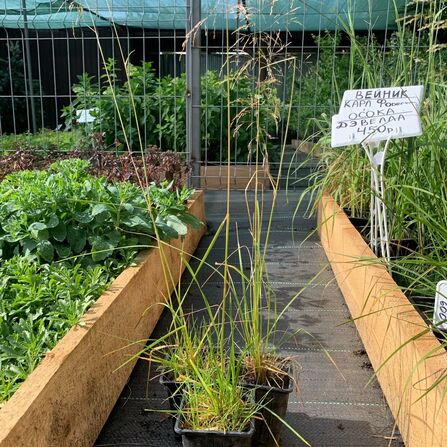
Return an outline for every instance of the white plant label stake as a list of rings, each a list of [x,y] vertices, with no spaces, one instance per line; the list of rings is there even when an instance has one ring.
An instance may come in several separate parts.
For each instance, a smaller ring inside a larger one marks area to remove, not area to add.
[[[436,289],[435,301],[433,317],[433,323],[438,329],[442,330],[447,331],[447,281],[443,280],[438,282]]]
[[[377,255],[380,243],[380,252],[382,257],[386,258],[390,263],[390,252],[387,221],[387,212],[384,200],[385,196],[384,169],[387,150],[391,139],[419,136],[422,132],[419,114],[424,89],[422,85],[416,86],[353,90],[348,90],[344,92],[342,103],[338,114],[332,117],[331,147],[338,147],[356,144],[361,144],[365,150],[371,166],[371,200],[370,205],[371,227],[371,246]],[[386,141],[383,150],[379,147],[382,141]]]
[[[99,109],[95,108],[92,108],[88,109],[78,109],[76,112],[76,116],[78,123],[88,124],[94,122],[96,118],[96,117],[91,114],[91,112],[95,112]]]

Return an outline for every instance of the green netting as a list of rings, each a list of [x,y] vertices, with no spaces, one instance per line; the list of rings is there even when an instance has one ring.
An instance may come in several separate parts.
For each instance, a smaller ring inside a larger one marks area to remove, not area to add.
[[[220,30],[228,28],[233,29],[244,25],[254,31],[311,31],[340,29],[351,19],[356,30],[394,28],[396,7],[401,10],[405,5],[405,0],[294,0],[246,0],[245,7],[238,5],[237,0],[202,0],[202,12],[203,28]],[[61,1],[25,0],[27,20],[30,29],[58,29],[87,26],[108,26],[112,23],[125,26],[153,29],[185,29],[186,19],[186,0],[80,0],[74,4]],[[3,0],[0,4],[0,26],[7,28],[23,28],[22,0]]]

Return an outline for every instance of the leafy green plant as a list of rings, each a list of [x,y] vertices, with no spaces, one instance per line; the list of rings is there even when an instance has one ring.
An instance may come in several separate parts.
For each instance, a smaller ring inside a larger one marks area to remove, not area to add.
[[[298,137],[303,140],[312,137],[316,130],[314,119],[319,119],[323,113],[330,116],[336,113],[343,91],[349,87],[349,78],[348,74],[350,67],[351,57],[349,51],[345,49],[339,49],[342,35],[327,33],[313,38],[318,49],[317,56],[310,55],[300,68],[300,73],[296,76],[293,88],[289,80],[288,87],[293,94],[289,96],[292,102],[292,110],[289,127],[291,131],[296,133]],[[358,66],[357,72],[362,69]]]
[[[130,65],[127,71],[127,81],[120,87],[114,61],[109,61],[105,69],[107,74],[103,75],[104,81],[101,88],[86,74],[82,75],[73,90],[77,97],[62,113],[66,118],[66,127],[71,130],[76,124],[76,112],[81,109],[93,109],[91,114],[97,118],[90,125],[90,131],[99,133],[104,136],[104,147],[112,150],[125,149],[126,136],[133,150],[140,146],[140,141],[145,145],[160,141],[162,147],[172,149],[178,152],[186,152],[186,74],[176,77],[166,76],[156,81],[150,63],[144,63],[141,67]],[[245,162],[254,155],[255,134],[254,130],[259,113],[259,121],[262,125],[262,143],[266,148],[271,146],[270,140],[275,133],[279,118],[281,105],[275,86],[261,83],[257,85],[254,79],[246,74],[230,74],[222,79],[214,71],[208,71],[202,78],[202,120],[202,147],[208,161],[225,161],[227,156],[225,149],[227,144],[227,128],[230,127],[231,161]],[[230,102],[227,107],[224,86],[228,79],[231,85]],[[230,113],[225,112],[228,106]]]
[[[5,135],[6,134],[0,136],[0,154],[4,154],[6,155],[14,151],[27,151],[38,152],[43,156],[60,151],[69,151],[76,147],[79,141],[82,136],[81,132],[75,130],[71,131],[55,131],[47,129],[44,129],[39,132],[34,134],[29,133]]]
[[[96,118],[94,122],[86,125],[91,131],[100,133],[104,135],[106,147],[114,149],[127,149],[127,140],[132,148],[139,147],[141,141],[144,146],[157,143],[157,135],[155,131],[155,125],[158,119],[158,110],[155,95],[156,81],[151,62],[143,62],[141,66],[126,64],[125,83],[120,83],[120,73],[113,59],[109,59],[105,66],[105,72],[101,77],[101,86],[93,82],[94,78],[85,73],[78,77],[79,83],[72,87],[76,97],[71,104],[63,109],[62,115],[65,119],[66,129],[72,129],[77,123],[77,111],[83,109],[92,109],[91,114]]]
[[[173,189],[172,182],[163,182],[158,186],[153,183],[143,189],[126,182],[111,182],[88,173],[89,163],[79,158],[54,162],[47,171],[24,171],[11,174],[0,183],[1,206],[0,258],[0,402],[7,400],[38,364],[43,357],[72,326],[76,324],[91,304],[98,298],[115,276],[132,263],[138,250],[155,244],[157,240],[166,241],[186,234],[188,225],[196,227],[201,223],[187,211],[187,202],[193,191],[188,189]]]
[[[105,289],[116,272],[104,266],[89,267],[85,268],[78,264],[74,266],[68,263],[42,264],[32,256],[16,256],[8,260],[1,260],[0,268],[0,404],[12,396],[18,387],[35,368],[44,356],[71,327],[76,324],[88,308]]]
[[[0,185],[1,206],[0,253],[2,257],[10,257],[15,254],[34,255],[48,262],[82,254],[82,263],[98,262],[113,256],[119,258],[128,255],[128,251],[135,251],[139,248],[151,245],[156,225],[160,237],[164,240],[186,234],[187,229],[186,224],[198,225],[198,221],[188,214],[185,201],[192,195],[190,190],[172,191],[170,183],[158,187],[152,183],[147,191],[153,205],[151,212],[154,222],[148,212],[146,197],[138,187],[128,183],[111,184],[105,179],[92,176],[87,173],[88,162],[76,159],[55,162],[48,171],[26,171],[10,174]]]

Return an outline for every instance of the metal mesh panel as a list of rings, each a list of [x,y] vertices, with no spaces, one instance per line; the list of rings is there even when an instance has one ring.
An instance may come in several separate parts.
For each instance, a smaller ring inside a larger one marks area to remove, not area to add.
[[[256,155],[259,151],[268,154],[269,172],[275,174],[278,170],[280,147],[287,144],[284,176],[294,180],[294,166],[300,163],[299,153],[306,150],[315,142],[320,120],[329,116],[338,108],[340,96],[359,61],[352,58],[352,46],[347,28],[354,30],[386,65],[392,36],[396,28],[395,10],[403,17],[411,14],[418,19],[405,27],[412,36],[411,46],[422,53],[426,51],[422,21],[429,2],[376,1],[349,2],[340,0],[328,2],[318,0],[289,2],[245,1],[230,2],[202,0],[201,14],[192,14],[198,0],[182,1],[151,0],[66,3],[4,0],[4,9],[0,9],[0,62],[2,66],[0,81],[0,151],[7,151],[35,143],[23,143],[23,132],[39,133],[44,129],[58,130],[44,135],[60,150],[91,140],[91,134],[101,135],[101,143],[109,150],[140,150],[151,144],[183,153],[195,166],[191,175],[204,186],[225,186],[224,166],[229,156],[232,162],[231,174],[233,186],[242,186],[238,179],[252,176],[261,157]],[[20,135],[15,146],[11,141],[10,134]],[[442,9],[444,2],[434,2]],[[357,85],[368,84],[366,78]],[[291,143],[299,145],[298,153]],[[418,68],[413,68],[416,81]]]

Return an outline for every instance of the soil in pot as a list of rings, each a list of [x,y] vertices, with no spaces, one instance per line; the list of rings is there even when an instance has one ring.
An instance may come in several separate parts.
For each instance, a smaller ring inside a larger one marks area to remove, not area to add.
[[[182,428],[182,419],[180,414],[176,419],[175,427],[174,429],[176,434],[182,438],[182,443],[183,447],[251,447],[253,435],[255,431],[255,424],[252,419],[247,431],[239,432],[228,432],[208,430],[194,430]]]

